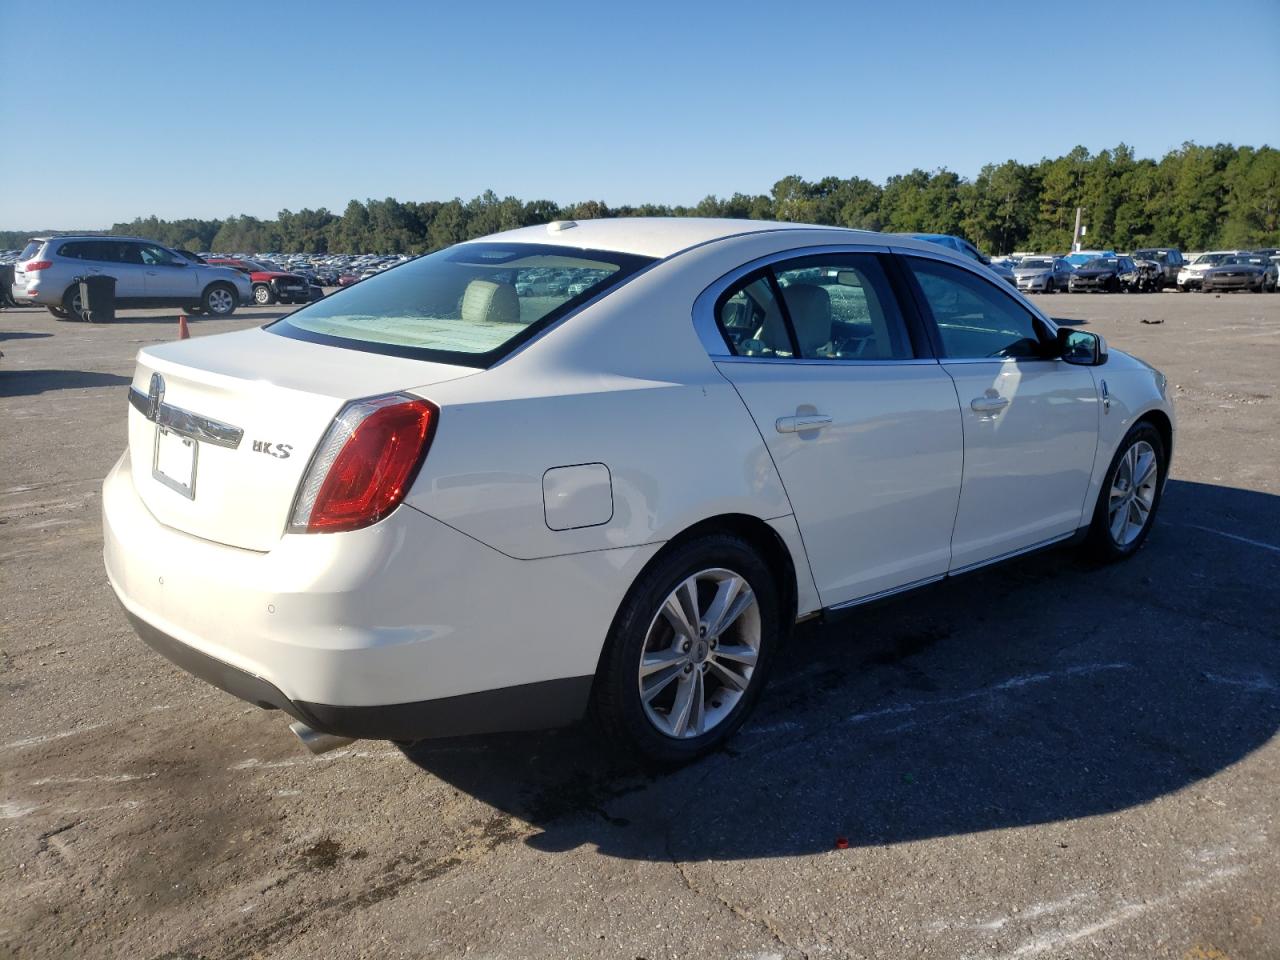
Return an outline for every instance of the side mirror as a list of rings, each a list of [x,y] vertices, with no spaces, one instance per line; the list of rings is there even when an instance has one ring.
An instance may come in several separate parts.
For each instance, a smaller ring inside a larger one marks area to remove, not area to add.
[[[1057,339],[1058,357],[1065,362],[1077,365],[1090,366],[1099,366],[1107,362],[1108,350],[1105,339],[1097,334],[1063,327],[1058,330]]]

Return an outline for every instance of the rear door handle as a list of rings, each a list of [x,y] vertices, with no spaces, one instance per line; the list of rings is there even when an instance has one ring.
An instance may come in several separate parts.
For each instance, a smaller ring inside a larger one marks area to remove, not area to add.
[[[1007,397],[999,396],[984,396],[971,400],[971,408],[976,412],[995,412],[1007,407],[1010,401]]]
[[[831,416],[819,414],[812,414],[779,418],[776,422],[776,430],[780,433],[793,433],[821,429],[831,425],[833,421]]]

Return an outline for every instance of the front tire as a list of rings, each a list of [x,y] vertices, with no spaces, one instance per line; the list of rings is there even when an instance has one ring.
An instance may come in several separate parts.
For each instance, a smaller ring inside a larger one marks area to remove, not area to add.
[[[229,284],[217,283],[210,286],[203,295],[201,304],[204,312],[211,317],[227,317],[233,314],[238,305],[236,292]]]
[[[277,298],[274,292],[268,284],[255,284],[253,288],[253,293],[255,304],[259,306],[266,306],[273,305],[277,302]]]
[[[1128,558],[1140,548],[1148,536],[1160,503],[1167,471],[1167,455],[1161,433],[1148,421],[1140,421],[1127,433],[1109,467],[1100,491],[1086,545],[1095,558],[1108,562]]]
[[[731,534],[714,534],[686,543],[659,560],[636,580],[615,617],[602,655],[593,690],[592,709],[603,733],[618,749],[664,765],[686,763],[716,749],[733,735],[753,708],[765,684],[772,656],[785,631],[782,601],[773,573],[750,545]]]

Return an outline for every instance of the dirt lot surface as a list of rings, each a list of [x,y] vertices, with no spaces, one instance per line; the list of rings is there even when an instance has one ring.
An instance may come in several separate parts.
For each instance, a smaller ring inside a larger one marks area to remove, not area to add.
[[[125,445],[125,394],[137,348],[176,335],[173,314],[154,310],[98,326],[58,323],[42,310],[0,311],[0,752],[0,956],[160,958],[532,957],[599,958],[740,957],[1262,958],[1280,956],[1280,459],[1280,295],[1164,295],[1048,298],[1044,304],[1162,368],[1175,386],[1181,433],[1163,511],[1146,547],[1132,562],[1100,570],[1063,551],[1021,560],[799,635],[784,652],[759,713],[725,751],[682,771],[654,777],[626,767],[581,730],[430,744],[407,756],[389,744],[365,742],[313,759],[287,733],[283,716],[245,705],[185,675],[135,639],[102,574],[98,484]],[[229,321],[195,321],[195,337],[260,323],[272,310],[245,310]]]

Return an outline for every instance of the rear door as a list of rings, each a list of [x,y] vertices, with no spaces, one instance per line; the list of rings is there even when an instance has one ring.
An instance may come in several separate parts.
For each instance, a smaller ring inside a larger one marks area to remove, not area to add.
[[[108,239],[101,239],[90,244],[91,262],[88,266],[89,272],[111,276],[116,280],[115,293],[116,299],[139,300],[147,296],[143,263],[139,243],[135,241]]]
[[[962,467],[961,426],[954,385],[918,337],[913,340],[882,256],[874,252],[833,250],[758,268],[702,296],[699,309],[710,310],[727,346],[722,356],[713,356],[721,373],[733,383],[755,421],[789,496],[824,607],[839,607],[945,575],[950,559],[950,539],[959,495]]]
[[[951,547],[953,572],[1072,534],[1084,521],[1083,511],[1097,444],[1099,396],[1091,368],[1045,358],[1051,330],[1003,286],[962,265],[910,251],[899,251],[915,283],[916,295],[933,322],[944,371],[953,379],[963,419],[964,451],[963,481]]]

